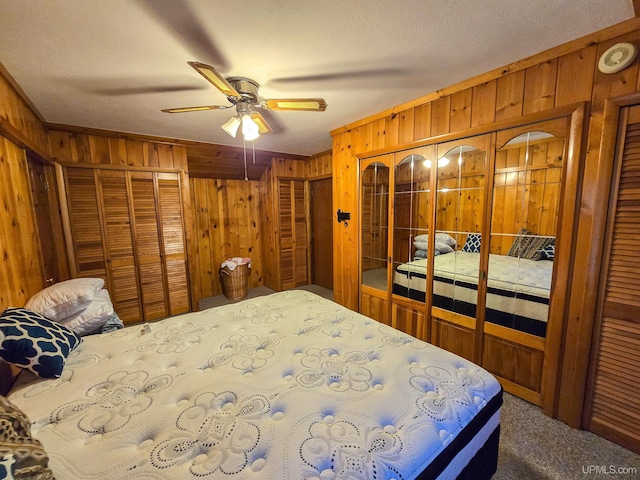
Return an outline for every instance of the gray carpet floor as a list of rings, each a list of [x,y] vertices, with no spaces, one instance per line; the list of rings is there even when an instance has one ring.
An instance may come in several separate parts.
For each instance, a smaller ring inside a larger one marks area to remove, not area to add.
[[[501,433],[497,474],[493,475],[493,480],[539,480],[608,479],[640,479],[640,456],[628,450],[589,432],[573,429],[563,423],[545,416],[539,408],[505,392],[501,416]],[[202,299],[199,304],[200,310],[234,302],[221,295]],[[307,285],[300,288],[333,300],[333,291],[315,285]],[[265,286],[249,289],[247,298],[253,298],[275,292]]]
[[[573,429],[563,423],[545,416],[539,408],[514,396],[505,393],[501,416],[501,430],[498,469],[492,480],[521,480],[538,479],[561,480],[584,479],[640,479],[640,456],[620,446],[589,432]]]

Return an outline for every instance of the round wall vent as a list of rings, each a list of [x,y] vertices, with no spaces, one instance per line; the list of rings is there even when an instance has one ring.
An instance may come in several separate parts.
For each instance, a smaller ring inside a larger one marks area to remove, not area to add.
[[[606,50],[600,58],[598,64],[598,68],[602,73],[609,74],[618,72],[629,66],[635,59],[637,55],[637,49],[634,44],[628,43],[619,43]]]

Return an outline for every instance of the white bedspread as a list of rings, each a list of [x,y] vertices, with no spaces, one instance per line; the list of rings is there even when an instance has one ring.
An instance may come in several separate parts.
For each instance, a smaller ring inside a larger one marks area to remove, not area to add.
[[[38,380],[21,376],[8,398],[31,417],[33,434],[41,440],[50,457],[50,464],[58,479],[135,479],[148,480],[200,478],[285,479],[410,479],[420,472],[501,388],[490,374],[474,364],[308,292],[288,291],[152,323],[150,333],[141,336],[139,327],[131,327],[108,334],[87,337],[71,355],[60,380]]]

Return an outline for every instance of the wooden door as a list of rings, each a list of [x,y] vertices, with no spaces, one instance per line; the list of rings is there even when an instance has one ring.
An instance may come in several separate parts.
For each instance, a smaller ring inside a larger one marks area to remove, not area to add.
[[[92,169],[74,168],[66,168],[65,173],[65,183],[66,197],[62,203],[67,205],[67,215],[70,231],[67,236],[72,249],[69,253],[69,258],[72,277],[96,277],[103,278],[108,285],[105,252],[104,251],[102,225],[99,209],[100,201],[98,195],[94,176],[96,172]]]
[[[138,286],[138,273],[136,269],[136,254],[133,243],[133,237],[126,172],[113,170],[100,170],[96,172],[101,201],[100,206],[102,215],[104,250],[104,256],[106,260],[108,281],[105,286],[108,290],[116,312],[125,323],[133,323],[141,321],[144,317],[140,307],[140,290]]]
[[[309,267],[309,257],[307,197],[306,192],[306,182],[302,180],[278,180],[278,195],[280,238],[280,268],[282,289],[289,289],[308,284]]]
[[[311,229],[312,259],[311,267],[312,279],[312,283],[333,290],[333,226],[332,203],[332,179],[328,178],[311,182]]]
[[[179,174],[165,173],[157,173],[159,215],[161,226],[160,232],[166,282],[166,287],[168,291],[167,308],[170,315],[185,313],[190,311],[190,301],[186,247],[182,206],[182,194]]]
[[[168,312],[166,299],[167,295],[166,286],[164,280],[166,276],[162,258],[163,254],[161,244],[156,188],[153,172],[130,172],[131,184],[131,197],[137,261],[140,280],[142,307],[145,319],[150,320],[168,317]]]
[[[45,175],[44,166],[27,155],[28,166],[29,170],[33,204],[36,218],[39,240],[42,254],[44,279],[42,285],[49,286],[61,280],[58,265],[57,252],[55,246],[55,241],[52,222],[52,212],[50,208],[48,192],[50,186],[47,181]]]
[[[595,360],[590,371],[590,384],[587,396],[586,428],[640,454],[640,385],[637,381],[640,376],[640,256],[640,156],[640,106],[622,109],[622,119],[613,177],[606,235],[596,316],[595,345]]]

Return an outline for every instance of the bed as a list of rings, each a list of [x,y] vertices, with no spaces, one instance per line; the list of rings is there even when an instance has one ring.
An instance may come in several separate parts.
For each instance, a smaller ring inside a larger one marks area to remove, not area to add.
[[[133,326],[105,334],[87,336],[69,355],[60,378],[45,380],[23,370],[8,396],[10,401],[30,417],[33,436],[42,442],[54,474],[60,479],[258,479],[373,479],[490,478],[496,469],[502,389],[494,377],[477,365],[306,291],[287,291],[159,321],[144,328]]]
[[[542,337],[546,335],[546,330],[552,274],[553,262],[549,260],[533,260],[503,255],[490,254],[487,284],[486,321]],[[475,312],[477,297],[479,254],[462,251],[434,256],[434,268],[433,305],[472,317],[476,316]],[[424,302],[425,298],[427,259],[418,259],[411,262],[400,264],[394,272],[393,293]]]

